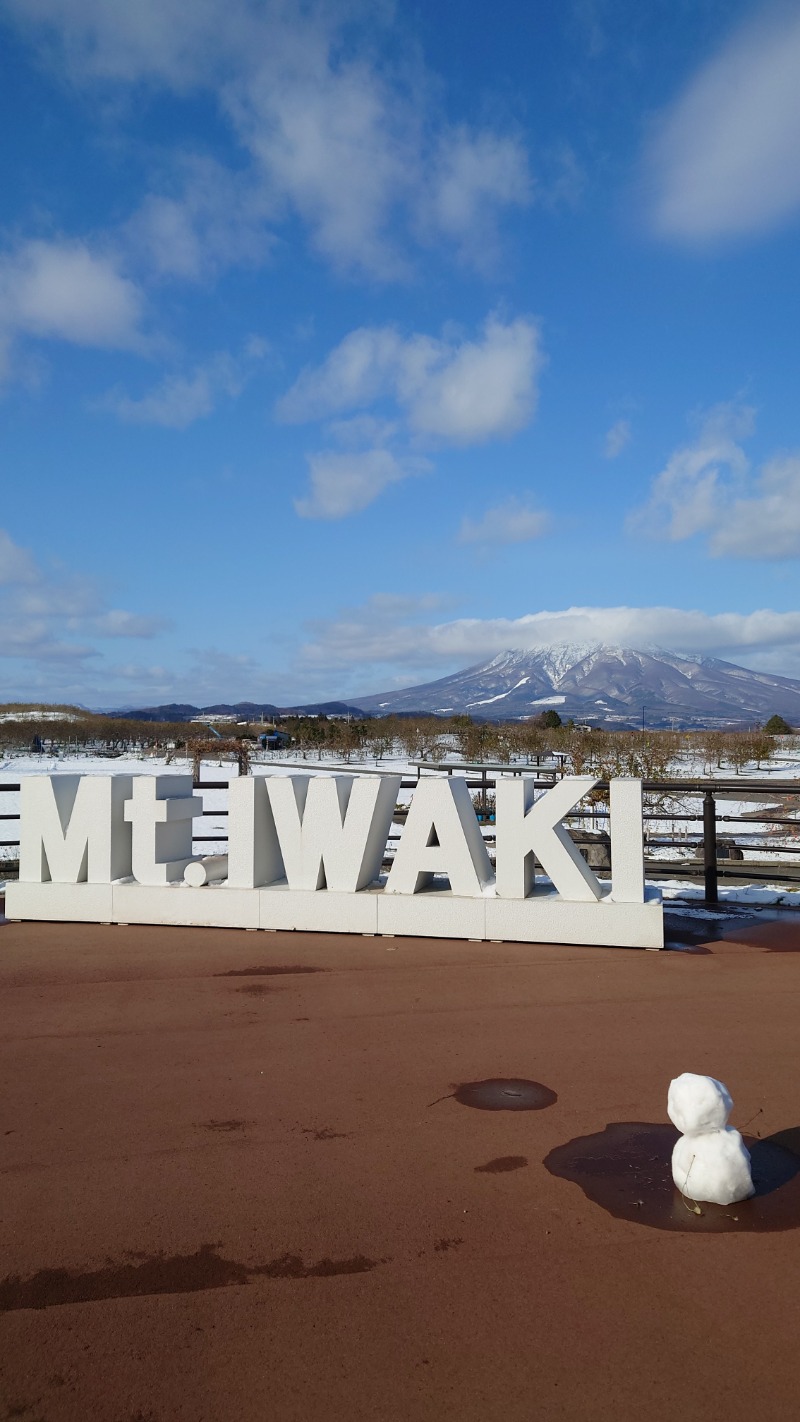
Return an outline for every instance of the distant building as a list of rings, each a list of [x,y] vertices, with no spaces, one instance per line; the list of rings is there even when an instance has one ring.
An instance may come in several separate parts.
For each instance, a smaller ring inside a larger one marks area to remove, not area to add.
[[[291,738],[287,733],[277,730],[272,730],[258,735],[258,741],[262,748],[272,750],[281,749],[287,746],[291,743]]]

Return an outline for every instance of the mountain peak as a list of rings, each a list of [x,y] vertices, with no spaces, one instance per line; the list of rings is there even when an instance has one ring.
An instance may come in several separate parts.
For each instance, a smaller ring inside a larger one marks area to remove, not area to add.
[[[778,712],[795,724],[800,723],[800,681],[752,671],[711,657],[683,654],[656,648],[628,648],[597,642],[563,642],[524,648],[508,648],[488,661],[425,685],[358,699],[355,704],[378,715],[402,711],[447,715],[467,712],[475,717],[521,719],[534,717],[549,707],[558,709],[560,716],[594,724],[629,726],[644,721],[651,726],[726,726],[752,724]]]

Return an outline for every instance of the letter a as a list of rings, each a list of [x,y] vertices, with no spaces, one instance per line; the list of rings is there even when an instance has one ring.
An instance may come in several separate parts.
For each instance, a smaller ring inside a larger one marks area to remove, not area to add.
[[[447,875],[453,895],[479,897],[492,879],[492,869],[465,780],[449,777],[445,779],[423,778],[416,787],[398,849],[386,885],[386,893],[414,894],[431,886],[434,874]]]

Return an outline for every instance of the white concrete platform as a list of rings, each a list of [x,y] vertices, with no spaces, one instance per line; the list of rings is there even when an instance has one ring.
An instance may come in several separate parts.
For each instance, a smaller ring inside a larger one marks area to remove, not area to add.
[[[256,890],[260,905],[259,927],[268,930],[287,930],[360,934],[375,934],[378,930],[377,902],[382,896],[380,891],[364,890],[352,893],[326,890],[313,891],[291,890],[284,884]]]
[[[643,903],[614,902],[609,896],[594,902],[569,901],[551,893],[521,899],[485,898],[485,937],[494,940],[646,948],[663,948],[663,913],[660,895],[656,892]]]
[[[440,938],[461,938],[482,940],[486,938],[485,923],[485,898],[479,897],[457,896],[445,890],[428,890],[413,895],[399,894],[378,894],[377,899],[377,924],[379,933],[400,936],[416,936]]]
[[[569,901],[551,893],[520,899],[458,896],[446,891],[428,891],[413,895],[387,894],[376,888],[351,893],[331,891],[290,891],[286,885],[255,889],[209,886],[114,884],[9,882],[6,889],[6,917],[14,919],[179,925],[426,937],[649,948],[663,948],[663,914],[659,893],[649,889],[645,903],[614,902],[610,897],[590,902]]]
[[[114,922],[113,898],[114,884],[77,883],[8,881],[5,892],[5,914],[8,919],[98,922]]]
[[[144,886],[133,883],[113,885],[113,922],[145,924],[251,928],[259,928],[259,907],[256,891],[214,886],[193,887],[183,884],[155,886]]]

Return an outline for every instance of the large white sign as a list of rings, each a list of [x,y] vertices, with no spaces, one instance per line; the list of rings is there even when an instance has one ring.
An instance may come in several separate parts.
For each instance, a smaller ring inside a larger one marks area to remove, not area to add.
[[[400,776],[263,776],[233,780],[229,791],[227,855],[199,858],[192,853],[192,822],[203,810],[190,776],[55,776],[29,776],[22,781],[20,879],[6,886],[7,918],[194,925],[645,947],[663,946],[662,903],[644,884],[641,781],[619,778],[610,784],[611,884],[601,883],[574,845],[563,820],[598,782],[590,777],[566,777],[536,800],[530,778],[499,779],[496,788],[496,867],[491,864],[465,781],[454,777],[422,779],[415,789],[391,869],[384,881],[380,872],[400,786]]]

